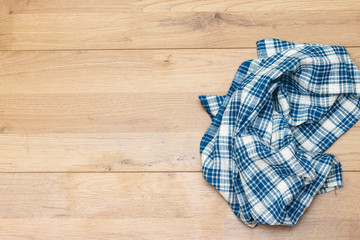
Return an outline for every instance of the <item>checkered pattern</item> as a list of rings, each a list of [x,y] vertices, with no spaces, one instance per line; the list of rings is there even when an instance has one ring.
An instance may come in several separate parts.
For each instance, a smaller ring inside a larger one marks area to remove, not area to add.
[[[360,71],[350,58],[344,47],[287,42],[276,39],[266,39],[257,42],[258,59],[246,61],[238,68],[228,93],[224,96],[206,95],[199,96],[201,102],[213,121],[202,139],[200,148],[203,176],[227,200],[236,216],[247,225],[253,227],[259,224],[276,225],[295,225],[299,218],[310,204],[315,195],[327,192],[342,187],[341,165],[333,155],[322,153],[360,118]]]

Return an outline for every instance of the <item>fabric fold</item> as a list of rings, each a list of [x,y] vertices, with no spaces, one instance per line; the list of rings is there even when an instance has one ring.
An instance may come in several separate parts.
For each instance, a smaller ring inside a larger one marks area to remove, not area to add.
[[[342,187],[341,163],[332,155],[323,153],[330,146],[360,118],[360,71],[353,62],[344,47],[319,44],[294,43],[277,39],[264,39],[256,43],[259,58],[244,62],[238,69],[226,96],[204,95],[198,97],[213,121],[201,140],[200,147],[203,177],[227,200],[237,217],[247,225],[253,227],[259,224],[276,225],[295,225],[298,220],[316,195]]]
[[[218,111],[223,101],[225,96],[211,95],[200,95],[199,98],[202,105],[208,113],[212,120],[214,118]]]

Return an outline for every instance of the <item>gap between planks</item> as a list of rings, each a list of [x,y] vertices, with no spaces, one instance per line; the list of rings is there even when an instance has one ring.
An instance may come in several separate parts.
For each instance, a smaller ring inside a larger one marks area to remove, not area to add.
[[[207,47],[202,48],[196,47],[188,47],[180,48],[182,47],[166,48],[114,48],[94,49],[90,49],[92,48],[86,49],[78,49],[74,48],[64,49],[26,49],[22,50],[20,49],[8,50],[4,49],[0,49],[0,52],[56,52],[87,51],[152,51],[157,50],[161,51],[164,50],[168,51],[175,50],[173,51],[180,50],[241,50],[246,49],[255,50],[258,48],[254,47],[248,47],[244,46],[246,47],[213,47],[215,48]],[[349,46],[344,46],[348,49],[349,48],[359,48],[360,46],[360,45],[351,45]]]
[[[195,173],[199,173],[203,172],[198,170],[190,171],[171,171],[167,170],[161,171],[151,171],[153,170],[145,171],[129,171],[125,170],[123,171],[119,170],[121,171],[28,171],[4,172],[0,172],[0,174],[31,174],[35,173],[44,174],[62,174],[66,173],[73,174],[101,174],[105,173],[122,174],[143,174],[154,173],[154,174],[161,173],[165,173],[163,174],[170,173]],[[360,172],[360,170],[342,170],[342,172],[351,173],[356,173]]]

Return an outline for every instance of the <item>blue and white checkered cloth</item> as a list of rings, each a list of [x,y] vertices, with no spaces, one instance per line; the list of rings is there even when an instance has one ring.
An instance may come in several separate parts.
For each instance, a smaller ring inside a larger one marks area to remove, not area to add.
[[[322,153],[329,147],[360,118],[360,71],[350,58],[344,47],[289,42],[276,39],[266,39],[257,42],[258,59],[246,61],[238,68],[229,91],[226,96],[206,95],[199,96],[201,103],[212,118],[212,122],[202,139],[200,148],[203,176],[227,200],[236,216],[247,225],[253,227],[259,224],[276,225],[295,225],[299,218],[310,204],[315,195],[327,192],[342,187],[341,165],[334,155]]]

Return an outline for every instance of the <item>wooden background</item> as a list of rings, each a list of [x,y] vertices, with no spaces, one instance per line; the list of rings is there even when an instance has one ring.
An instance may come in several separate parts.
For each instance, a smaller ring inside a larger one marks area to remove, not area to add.
[[[168,1],[152,0],[106,1],[96,0],[0,0],[0,232],[0,239],[314,239],[360,239],[360,122],[340,138],[328,151],[335,154],[343,165],[344,188],[317,197],[295,227],[276,227],[262,226],[252,229],[239,222],[225,201],[202,177],[199,150],[200,139],[210,123],[210,119],[196,97],[201,94],[225,94],[239,65],[245,60],[256,58],[255,42],[260,39],[273,37],[285,40],[346,46],[355,63],[360,67],[360,1],[304,0],[291,1],[215,0],[203,1],[182,0]]]

